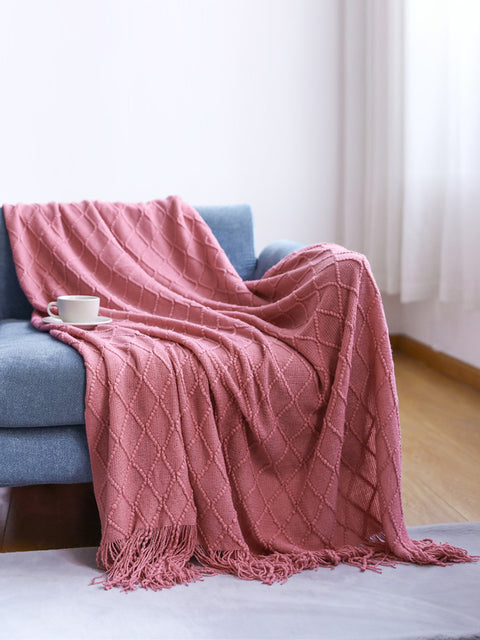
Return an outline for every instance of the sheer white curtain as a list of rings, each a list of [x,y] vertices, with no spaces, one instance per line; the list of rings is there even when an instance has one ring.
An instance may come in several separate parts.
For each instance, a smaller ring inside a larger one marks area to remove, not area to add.
[[[400,294],[402,302],[430,299],[460,303],[466,308],[480,308],[480,0],[344,0],[342,6],[342,147],[340,173],[339,242],[367,254],[381,289],[388,294]]]

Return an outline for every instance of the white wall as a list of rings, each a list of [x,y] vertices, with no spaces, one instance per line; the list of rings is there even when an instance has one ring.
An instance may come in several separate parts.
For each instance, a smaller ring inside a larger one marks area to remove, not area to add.
[[[91,199],[141,201],[177,193],[192,204],[250,203],[255,211],[258,249],[276,238],[285,237],[308,243],[335,239],[338,177],[339,105],[339,1],[327,0],[0,0],[0,201],[13,203]],[[429,304],[404,306],[389,298],[385,303],[391,332],[402,332],[480,367],[479,314]]]
[[[390,296],[384,295],[383,300],[389,329],[392,334],[405,334],[441,352],[480,368],[480,310],[467,310],[460,308],[456,305],[443,303],[432,300],[407,304],[402,304],[398,296]]]
[[[94,199],[140,201],[177,194],[192,204],[250,203],[255,212],[258,248],[282,236],[309,243],[332,237],[336,174],[337,51],[338,13],[337,0],[81,0],[14,0],[0,3],[0,199],[4,202]]]
[[[463,310],[454,305],[429,301],[402,305],[402,328],[404,333],[436,349],[466,362],[480,369],[480,310]]]

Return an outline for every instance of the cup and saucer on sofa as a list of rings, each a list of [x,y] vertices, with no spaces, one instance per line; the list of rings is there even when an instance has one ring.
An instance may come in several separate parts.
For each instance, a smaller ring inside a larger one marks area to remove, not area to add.
[[[66,324],[87,327],[91,327],[112,322],[111,318],[99,316],[100,298],[96,296],[86,295],[63,295],[58,297],[56,301],[50,301],[47,307],[48,316],[42,318],[43,322],[57,324]],[[57,307],[58,314],[51,311],[51,307]]]

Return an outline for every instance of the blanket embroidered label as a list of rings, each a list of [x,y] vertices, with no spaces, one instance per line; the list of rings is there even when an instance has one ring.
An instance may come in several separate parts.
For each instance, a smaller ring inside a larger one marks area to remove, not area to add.
[[[34,308],[32,323],[78,350],[84,358],[87,378],[85,420],[97,503],[102,523],[102,538],[98,558],[106,587],[159,589],[194,580],[206,574],[226,572],[268,583],[283,581],[302,569],[348,563],[365,569],[398,562],[438,564],[473,560],[465,551],[427,540],[411,541],[404,526],[400,486],[401,445],[395,382],[390,345],[381,299],[365,257],[335,245],[319,244],[288,255],[259,281],[242,282],[200,214],[176,197],[141,204],[91,203],[4,206],[5,214],[20,283]],[[49,301],[67,293],[100,295],[101,313],[114,321],[91,330],[73,326],[41,324]]]

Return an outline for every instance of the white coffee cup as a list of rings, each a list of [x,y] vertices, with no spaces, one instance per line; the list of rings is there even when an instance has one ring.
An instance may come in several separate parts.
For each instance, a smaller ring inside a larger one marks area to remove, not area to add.
[[[96,296],[86,295],[63,295],[58,297],[56,301],[49,302],[47,308],[48,314],[53,318],[58,319],[66,323],[85,323],[97,321],[98,317],[100,302],[100,298]],[[52,306],[58,307],[58,315],[51,311]]]

